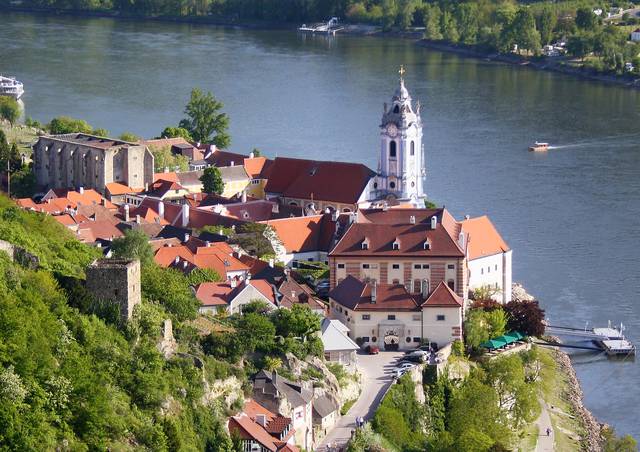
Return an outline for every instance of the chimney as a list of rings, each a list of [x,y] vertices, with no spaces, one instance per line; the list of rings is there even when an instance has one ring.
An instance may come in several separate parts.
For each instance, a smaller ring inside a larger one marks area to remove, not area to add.
[[[125,204],[124,207],[124,220],[125,222],[129,222],[130,220],[130,208],[128,204]]]
[[[433,215],[431,218],[431,229],[434,230],[436,229],[437,225],[437,219],[436,215]]]
[[[416,224],[416,217],[413,215],[411,215],[409,219],[410,224]]]
[[[187,261],[183,261],[183,269],[186,269],[187,267],[188,263]]]
[[[177,264],[179,263],[180,259],[179,255],[178,257],[177,255],[174,259],[174,263]]]
[[[269,267],[272,268],[274,267],[274,259],[272,258],[270,258],[268,262],[269,263]]]
[[[256,414],[256,417],[255,422],[263,427],[266,427],[267,422],[266,420],[266,416],[263,414]]]
[[[187,204],[183,204],[182,207],[182,226],[183,228],[187,228],[189,224],[189,207]]]
[[[106,200],[107,202],[106,198],[102,197],[101,200],[101,204],[102,206],[106,206]]]
[[[336,222],[338,218],[338,213],[337,211],[333,211],[331,215],[331,218],[332,222]]]
[[[230,282],[230,287],[232,288],[236,288],[237,284],[237,282],[235,278],[231,278],[229,282]]]
[[[210,241],[205,241],[205,245],[208,249],[211,245]]]
[[[214,153],[217,149],[215,145],[214,144],[210,144],[209,147],[209,151],[212,153]],[[199,148],[199,144],[198,142],[198,146]]]
[[[168,173],[169,171],[169,167],[164,167],[163,171],[164,173]]]
[[[147,192],[149,188],[148,189],[149,185],[147,181],[145,184],[144,191]]]
[[[245,190],[243,190],[241,197],[241,201],[242,203],[246,203],[247,201],[247,194]]]
[[[458,241],[460,247],[464,249],[465,245],[465,237],[464,232],[460,232],[459,234]]]
[[[78,191],[80,195],[84,194],[84,187],[82,186],[80,186]]]
[[[235,164],[235,162],[234,161],[230,161],[230,165],[232,168]]]
[[[422,288],[421,286],[422,292],[422,296],[426,301],[426,299],[428,296],[429,292],[428,281],[425,279],[423,279],[422,282]]]
[[[188,233],[184,233],[184,240],[182,241],[187,242],[188,242],[190,238],[190,234]]]
[[[376,281],[373,281],[371,288],[371,303],[374,304],[376,303],[377,299],[377,285]]]
[[[465,215],[465,220],[469,220],[470,219],[470,215],[466,214],[468,215]]]
[[[255,158],[254,157],[254,152],[250,152],[249,157],[251,159]]]
[[[274,202],[272,208],[272,213],[279,213],[279,204],[276,202]]]
[[[248,272],[245,278],[245,279],[248,283],[251,279],[251,274],[249,273]]]
[[[158,211],[159,217],[160,219],[164,219],[165,211],[165,207],[163,201],[160,200],[158,203]]]
[[[141,218],[139,214],[137,215],[136,216],[136,223],[139,224],[140,224],[141,220]]]

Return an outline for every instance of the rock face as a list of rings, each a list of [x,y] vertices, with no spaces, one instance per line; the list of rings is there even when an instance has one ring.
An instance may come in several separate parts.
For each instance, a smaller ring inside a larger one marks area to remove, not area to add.
[[[211,384],[203,380],[204,392],[201,402],[205,405],[212,405],[217,400],[223,400],[225,408],[229,408],[237,400],[242,400],[243,398],[242,384],[234,375],[223,380],[218,380]]]
[[[517,302],[522,301],[530,301],[536,298],[529,294],[523,286],[519,283],[512,283],[512,300]]]

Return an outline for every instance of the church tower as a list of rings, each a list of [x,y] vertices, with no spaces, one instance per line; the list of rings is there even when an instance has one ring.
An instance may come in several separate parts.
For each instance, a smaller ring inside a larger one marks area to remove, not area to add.
[[[390,106],[385,103],[380,128],[381,145],[378,163],[378,174],[375,180],[370,201],[395,200],[412,203],[417,207],[424,207],[425,193],[423,187],[423,179],[426,173],[424,161],[422,142],[422,123],[420,115],[420,103],[412,104],[412,99],[404,83],[404,69],[401,65],[399,85],[394,94]]]

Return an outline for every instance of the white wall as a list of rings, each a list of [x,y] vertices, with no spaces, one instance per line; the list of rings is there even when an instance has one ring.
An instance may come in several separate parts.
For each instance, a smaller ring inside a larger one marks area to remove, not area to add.
[[[437,342],[440,348],[456,339],[461,339],[462,325],[462,308],[450,307],[430,307],[423,309],[423,327],[422,334],[424,339],[428,339],[433,342]],[[444,320],[438,320],[438,315],[444,315]]]
[[[500,292],[493,296],[495,300],[505,303],[511,301],[511,285],[512,281],[511,264],[512,262],[511,257],[512,251],[487,256],[469,261],[468,269],[469,269],[469,290],[486,286],[493,288],[497,287]]]

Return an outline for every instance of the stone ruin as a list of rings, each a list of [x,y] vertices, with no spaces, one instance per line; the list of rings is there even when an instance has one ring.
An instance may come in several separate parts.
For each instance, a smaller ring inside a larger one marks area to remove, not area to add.
[[[119,259],[98,259],[88,266],[86,270],[86,288],[96,299],[113,302],[119,306],[121,319],[124,321],[131,319],[135,306],[141,303],[141,270],[139,260]]]

